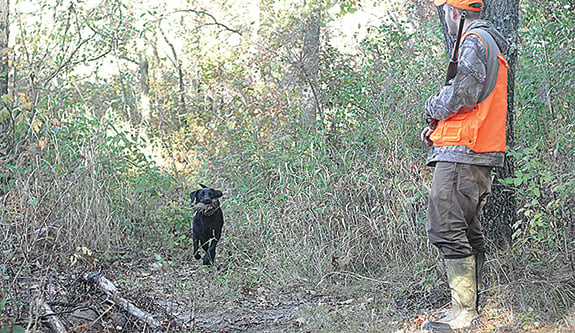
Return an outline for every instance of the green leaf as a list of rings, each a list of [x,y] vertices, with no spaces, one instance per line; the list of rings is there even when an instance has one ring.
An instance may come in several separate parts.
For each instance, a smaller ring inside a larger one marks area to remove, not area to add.
[[[0,110],[0,123],[4,122],[7,119],[10,114],[9,110],[5,107]]]
[[[13,101],[13,96],[10,94],[6,94],[2,96],[2,102],[5,104],[12,103]]]
[[[536,197],[540,197],[541,195],[539,188],[538,189],[537,187],[533,189],[533,192]]]

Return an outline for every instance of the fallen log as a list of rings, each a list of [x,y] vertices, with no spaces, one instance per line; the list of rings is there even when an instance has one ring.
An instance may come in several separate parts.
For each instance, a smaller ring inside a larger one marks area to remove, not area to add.
[[[161,323],[156,319],[151,314],[140,309],[133,304],[129,301],[121,297],[117,293],[117,289],[113,283],[98,273],[94,272],[85,274],[84,279],[88,282],[93,283],[98,285],[104,292],[108,296],[125,311],[129,313],[152,327],[157,329],[161,326]],[[156,332],[160,332],[159,330]]]
[[[67,333],[66,329],[57,316],[46,302],[40,298],[36,300],[39,310],[40,308],[41,315],[44,320],[46,325],[55,333]]]

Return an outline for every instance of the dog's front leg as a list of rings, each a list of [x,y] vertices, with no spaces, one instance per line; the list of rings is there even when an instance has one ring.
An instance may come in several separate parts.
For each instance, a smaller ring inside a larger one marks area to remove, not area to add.
[[[199,252],[199,240],[198,238],[194,238],[193,241],[193,249],[194,257],[197,261],[198,260],[202,257],[201,256]]]
[[[209,265],[213,264],[216,255],[216,251],[217,239],[213,238],[209,240],[209,246],[204,256],[203,260],[203,264],[205,265]]]

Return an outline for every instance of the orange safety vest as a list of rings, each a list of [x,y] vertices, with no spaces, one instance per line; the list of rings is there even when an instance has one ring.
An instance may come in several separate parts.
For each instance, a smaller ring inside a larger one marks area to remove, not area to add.
[[[497,52],[496,57],[498,61],[497,72],[497,78],[493,88],[487,97],[474,106],[469,112],[458,113],[443,121],[439,121],[437,127],[430,137],[435,146],[466,146],[476,153],[497,152],[506,152],[506,136],[507,100],[508,66],[507,62],[501,54]],[[488,60],[490,62],[488,48],[483,37],[479,33],[471,32],[463,36],[464,39],[471,34],[478,36],[484,44]],[[495,43],[490,35],[490,45]]]

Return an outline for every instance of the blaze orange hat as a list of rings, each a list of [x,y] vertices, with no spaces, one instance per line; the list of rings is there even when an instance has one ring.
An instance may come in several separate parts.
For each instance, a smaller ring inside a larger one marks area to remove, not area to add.
[[[447,3],[455,7],[463,10],[479,12],[483,9],[483,0],[434,0],[434,2],[436,6],[440,6],[444,4],[445,3]]]

